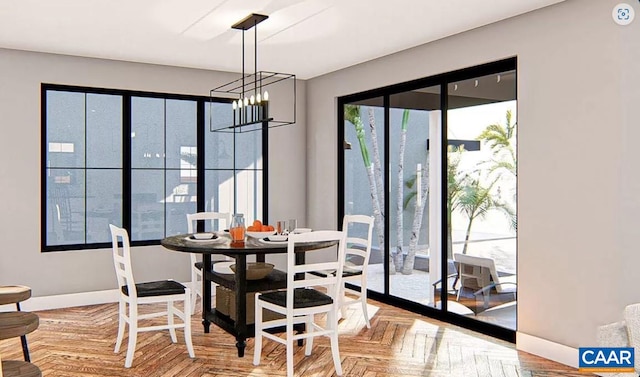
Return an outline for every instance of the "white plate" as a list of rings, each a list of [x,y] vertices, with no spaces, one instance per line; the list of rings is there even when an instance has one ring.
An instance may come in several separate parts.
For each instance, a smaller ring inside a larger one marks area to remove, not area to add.
[[[225,241],[225,238],[219,236],[213,239],[198,239],[190,238],[193,236],[188,236],[184,239],[190,242],[201,243],[220,243]]]
[[[276,241],[274,241],[268,240],[264,238],[260,238],[259,241],[268,244],[287,244],[288,240]]]
[[[206,232],[204,233],[194,233],[191,237],[198,240],[210,240],[210,239],[214,238],[215,234],[211,232]]]

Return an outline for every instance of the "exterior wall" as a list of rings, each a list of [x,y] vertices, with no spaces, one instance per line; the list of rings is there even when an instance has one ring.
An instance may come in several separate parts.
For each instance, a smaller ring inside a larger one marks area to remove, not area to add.
[[[635,266],[640,264],[636,235],[640,224],[637,214],[640,210],[640,175],[637,168],[640,152],[636,146],[640,133],[637,123],[640,118],[640,73],[635,67],[640,59],[640,21],[625,27],[615,25],[610,12],[618,2],[614,0],[568,0],[559,4],[309,80],[307,84],[307,170],[315,173],[308,178],[308,218],[312,228],[331,228],[337,225],[337,208],[326,204],[337,202],[337,97],[514,56],[518,58],[518,157],[519,167],[518,206],[519,214],[518,281],[519,287],[518,332],[571,347],[595,345],[596,326],[621,319],[624,305],[640,301],[640,294],[634,287],[638,278]],[[631,2],[639,12],[638,2]]]
[[[0,224],[3,248],[0,254],[0,284],[20,284],[31,286],[34,297],[108,290],[117,287],[110,250],[69,251],[40,253],[40,137],[40,83],[47,83],[198,95],[208,96],[210,88],[236,78],[235,74],[181,68],[0,49],[0,115],[0,179]],[[306,193],[304,154],[305,131],[304,118],[305,82],[298,82],[298,125],[275,129],[270,135],[270,156],[272,178],[269,184],[270,196],[270,219],[297,218],[304,224]],[[137,281],[170,278],[185,282],[189,279],[189,259],[187,255],[168,251],[160,246],[134,248],[133,260]]]

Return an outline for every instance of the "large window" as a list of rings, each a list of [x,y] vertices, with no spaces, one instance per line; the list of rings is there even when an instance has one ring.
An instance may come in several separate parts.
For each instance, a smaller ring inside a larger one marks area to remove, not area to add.
[[[42,84],[43,165],[42,194],[42,247],[44,251],[108,247],[110,240],[108,223],[128,228],[133,244],[153,244],[167,236],[186,232],[186,214],[200,211],[243,212],[247,219],[265,218],[263,211],[263,158],[262,153],[263,131],[240,134],[209,132],[209,112],[211,106],[231,107],[226,101],[212,102],[209,97],[202,97],[75,87]]]

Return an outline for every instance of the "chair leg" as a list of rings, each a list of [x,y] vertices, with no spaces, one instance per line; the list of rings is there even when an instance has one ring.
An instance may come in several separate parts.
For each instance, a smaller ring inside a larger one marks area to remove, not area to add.
[[[125,368],[129,368],[131,367],[135,351],[137,340],[138,327],[137,324],[138,319],[137,316],[137,304],[133,304],[135,305],[130,305],[129,326],[129,337],[125,362]]]
[[[184,309],[184,331],[185,341],[190,358],[195,358],[195,355],[193,347],[191,332],[191,316],[192,312],[190,311],[192,304],[190,301],[191,299],[191,292],[185,292]]]
[[[255,315],[255,326],[254,324],[255,331],[254,352],[253,365],[258,366],[260,363],[261,354],[262,346],[262,315],[263,309],[256,298],[256,302],[255,306],[256,310]]]
[[[307,315],[306,322],[306,330],[307,334],[310,334],[314,332],[314,314],[309,314],[311,315]],[[311,337],[306,338],[305,352],[305,356],[310,356],[312,351],[313,345],[313,336],[309,336]]]
[[[367,306],[367,292],[366,285],[362,285],[360,294],[360,298],[362,306],[362,309],[366,324],[366,327],[370,329],[371,327]]]
[[[174,314],[174,303],[173,301],[169,301],[168,303],[167,301],[167,322],[172,342],[175,343],[177,342],[177,338],[175,329]],[[185,320],[186,322],[186,317]]]
[[[327,316],[327,326],[331,328],[333,331],[330,336],[331,351],[334,363],[335,370],[337,375],[340,376],[342,375],[342,370],[340,357],[339,353],[338,338],[338,328],[337,319],[333,311],[330,311]]]
[[[114,353],[118,353],[120,349],[122,342],[126,325],[125,321],[126,309],[126,305],[124,301],[120,300],[119,303],[119,316],[118,331],[115,348]]]
[[[340,302],[340,317],[338,317],[338,319],[342,318],[346,318],[347,314],[346,305],[345,306],[346,298],[346,294],[344,284],[343,282],[340,288],[339,296]]]
[[[30,357],[26,335],[22,335],[20,338],[22,347],[24,360],[27,362],[30,362]],[[20,303],[16,301],[16,305],[17,311],[21,311]]]
[[[294,344],[292,336],[293,334],[293,324],[287,324],[286,339],[286,349],[287,371],[287,377],[294,377],[294,371],[293,373],[294,367],[293,348]]]

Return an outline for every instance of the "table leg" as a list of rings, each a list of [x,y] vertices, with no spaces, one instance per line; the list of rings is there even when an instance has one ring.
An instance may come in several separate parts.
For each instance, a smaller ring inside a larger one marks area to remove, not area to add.
[[[210,322],[207,318],[207,316],[211,311],[211,281],[207,279],[207,272],[211,267],[211,254],[203,254],[202,288],[202,313],[204,332],[209,334],[210,330]]]
[[[236,335],[236,345],[238,352],[238,357],[243,357],[246,345],[247,330],[246,319],[246,272],[246,255],[242,254],[235,256],[236,268],[235,278],[236,298],[236,310],[237,316],[235,325]]]

